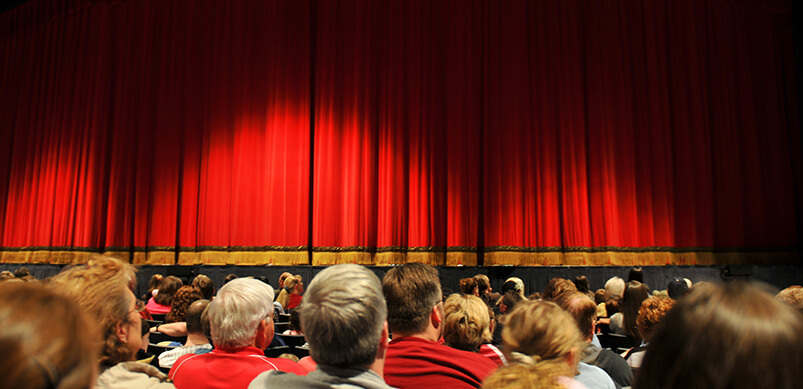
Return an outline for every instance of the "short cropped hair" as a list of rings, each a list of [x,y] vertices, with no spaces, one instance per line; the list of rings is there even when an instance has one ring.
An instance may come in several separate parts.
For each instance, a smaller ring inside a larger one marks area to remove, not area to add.
[[[314,277],[307,290],[303,301],[300,306],[301,324],[305,337],[309,343],[311,358],[319,364],[338,367],[367,367],[374,362],[381,339],[383,326],[387,317],[387,310],[381,282],[375,274],[363,266],[352,264],[342,264],[328,267]]]
[[[612,277],[605,283],[604,287],[611,297],[616,296],[622,297],[624,293],[625,287],[625,283],[623,279],[619,277]]]
[[[490,316],[488,306],[477,296],[466,294],[453,294],[447,298],[444,307],[444,320],[443,337],[446,345],[458,349],[468,351],[477,351],[482,344],[491,341],[492,335],[489,328],[490,324]]]
[[[196,287],[200,290],[203,299],[211,300],[213,297],[215,292],[215,288],[214,283],[211,278],[203,274],[198,274],[192,282],[192,286]]]
[[[204,299],[194,301],[189,307],[188,307],[185,314],[186,318],[187,333],[203,333],[202,316],[203,312],[209,304],[211,300]]]
[[[593,324],[596,317],[596,304],[584,293],[578,291],[574,291],[565,294],[559,298],[556,302],[560,307],[566,311],[573,317],[578,329],[583,337],[587,339],[593,335]]]
[[[259,324],[272,314],[274,291],[270,286],[258,280],[251,278],[237,278],[224,285],[219,291],[215,299],[209,304],[208,311],[213,342],[216,348],[228,349],[244,347],[254,341]]]
[[[423,332],[426,328],[433,307],[442,301],[442,292],[437,270],[429,265],[418,263],[409,263],[401,266],[392,268],[384,277],[382,282],[383,292],[387,303],[389,328],[391,332],[402,334],[415,334]]]
[[[133,298],[128,285],[136,281],[135,276],[136,269],[131,265],[118,259],[99,255],[92,255],[86,265],[81,265],[70,267],[53,277],[48,285],[71,297],[91,318],[97,325],[100,332],[101,351],[100,356],[100,364],[114,365],[118,363],[133,360],[134,354],[125,343],[120,340],[117,334],[117,324],[129,324],[129,309]]]

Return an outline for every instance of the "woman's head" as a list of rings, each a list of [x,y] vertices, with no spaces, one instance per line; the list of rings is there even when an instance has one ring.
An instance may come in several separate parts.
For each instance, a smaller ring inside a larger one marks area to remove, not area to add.
[[[642,302],[636,323],[638,331],[642,339],[646,342],[650,342],[655,329],[674,305],[675,301],[668,297],[660,297],[654,296],[646,299]]]
[[[487,305],[479,298],[473,295],[459,294],[452,294],[446,301],[444,305],[444,318],[443,337],[447,345],[454,348],[469,351],[476,351],[483,343],[490,342],[492,335],[490,328],[490,317]]]
[[[161,284],[164,279],[163,275],[159,274],[155,274],[149,279],[148,291],[147,295],[151,298],[153,291],[159,289],[159,288]]]
[[[638,281],[631,281],[626,284],[626,287],[621,302],[621,311],[623,315],[624,328],[627,335],[633,338],[637,339],[641,338],[636,325],[636,321],[638,317],[639,310],[641,307],[642,302],[650,296],[649,288],[644,284]]]
[[[167,306],[171,305],[174,294],[183,286],[183,282],[178,277],[172,276],[167,276],[162,282],[160,286],[159,291],[154,297],[154,301],[159,304]]]
[[[475,278],[471,277],[472,278],[465,278],[460,280],[459,284],[461,293],[467,295],[479,295],[478,285]]]
[[[170,311],[165,318],[165,322],[169,323],[186,321],[184,316],[189,305],[203,297],[199,289],[193,286],[188,285],[180,287],[173,297]]]
[[[296,275],[285,278],[284,283],[284,288],[290,293],[299,294],[303,293],[304,289],[301,275]]]
[[[138,312],[136,300],[129,286],[135,281],[135,267],[114,258],[96,255],[91,257],[87,264],[68,268],[52,278],[49,285],[67,295],[81,307],[97,325],[100,335],[100,363],[108,365],[112,365],[133,359],[141,344],[140,329],[140,316]]]
[[[96,369],[97,343],[95,337],[97,332],[92,322],[75,302],[55,291],[32,283],[3,283],[0,287],[0,347],[0,387],[9,388],[15,387],[38,388],[86,388],[92,386]]]
[[[776,300],[761,287],[744,283],[732,282],[725,285],[707,285],[693,288],[689,294],[678,301],[658,326],[651,341],[640,370],[636,387],[665,388],[689,387],[696,388],[796,388],[803,380],[803,317],[791,308]]]

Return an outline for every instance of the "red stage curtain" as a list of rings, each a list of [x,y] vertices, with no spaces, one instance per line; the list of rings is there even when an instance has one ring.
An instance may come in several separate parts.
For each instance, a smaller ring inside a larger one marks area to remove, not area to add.
[[[399,263],[414,261],[452,265],[485,265],[782,263],[795,260],[801,234],[801,160],[790,0],[580,1],[474,0],[340,1],[35,0],[0,15],[0,250],[4,262],[74,262],[98,251],[144,263],[268,264]]]

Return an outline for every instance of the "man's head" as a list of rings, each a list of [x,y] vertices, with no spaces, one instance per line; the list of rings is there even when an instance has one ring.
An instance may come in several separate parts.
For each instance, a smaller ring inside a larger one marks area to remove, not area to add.
[[[570,314],[574,319],[581,334],[584,339],[589,340],[592,338],[594,330],[594,323],[596,319],[596,305],[591,301],[589,297],[583,293],[578,291],[567,293],[560,297],[556,302],[559,306]]]
[[[667,292],[669,297],[676,300],[683,296],[687,294],[689,290],[689,288],[685,280],[681,278],[674,278],[668,285]]]
[[[209,304],[210,300],[205,299],[201,299],[194,302],[187,308],[185,316],[186,316],[186,324],[188,333],[199,334],[204,334],[202,323],[202,314],[203,312]]]
[[[413,335],[423,333],[429,328],[433,311],[442,301],[442,292],[437,270],[431,266],[419,263],[409,263],[402,266],[392,268],[384,277],[382,287],[387,304],[388,312],[388,324],[391,331],[395,335]],[[441,318],[442,314],[437,319]]]
[[[387,332],[383,331],[387,316],[387,310],[381,284],[377,276],[365,267],[351,264],[345,264],[328,267],[316,276],[310,284],[300,308],[302,328],[310,347],[311,356],[318,364],[342,367],[353,366],[368,367],[375,361],[381,343],[386,342]]]
[[[201,292],[203,299],[210,300],[212,299],[215,293],[215,289],[214,282],[207,276],[202,274],[198,274],[192,282],[192,286],[196,286]]]
[[[237,278],[224,285],[219,291],[215,299],[210,303],[208,312],[212,336],[215,347],[225,349],[232,349],[245,347],[251,345],[261,348],[265,348],[273,337],[274,329],[272,318],[274,290],[269,286],[258,280],[251,278]]]

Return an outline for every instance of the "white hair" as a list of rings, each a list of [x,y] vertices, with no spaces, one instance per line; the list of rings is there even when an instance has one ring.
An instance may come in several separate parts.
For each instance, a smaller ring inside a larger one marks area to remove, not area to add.
[[[524,283],[522,279],[518,277],[510,277],[505,281],[508,282],[515,282],[517,286],[517,290],[520,296],[526,299],[525,292],[525,288]]]
[[[625,289],[625,283],[623,279],[619,277],[614,276],[607,281],[604,286],[605,290],[612,296],[618,296],[622,297]]]
[[[377,276],[365,267],[353,264],[342,264],[326,268],[313,279],[308,288],[300,308],[302,329],[309,344],[312,359],[323,365],[344,367],[349,366],[369,366],[375,360],[382,332],[383,325],[387,318],[387,309],[381,282]]]
[[[273,311],[273,301],[274,293],[273,288],[261,281],[251,278],[237,278],[224,285],[218,292],[214,300],[209,304],[208,311],[212,338],[215,347],[226,348],[235,348],[249,346],[254,340],[260,323],[267,318]]]

